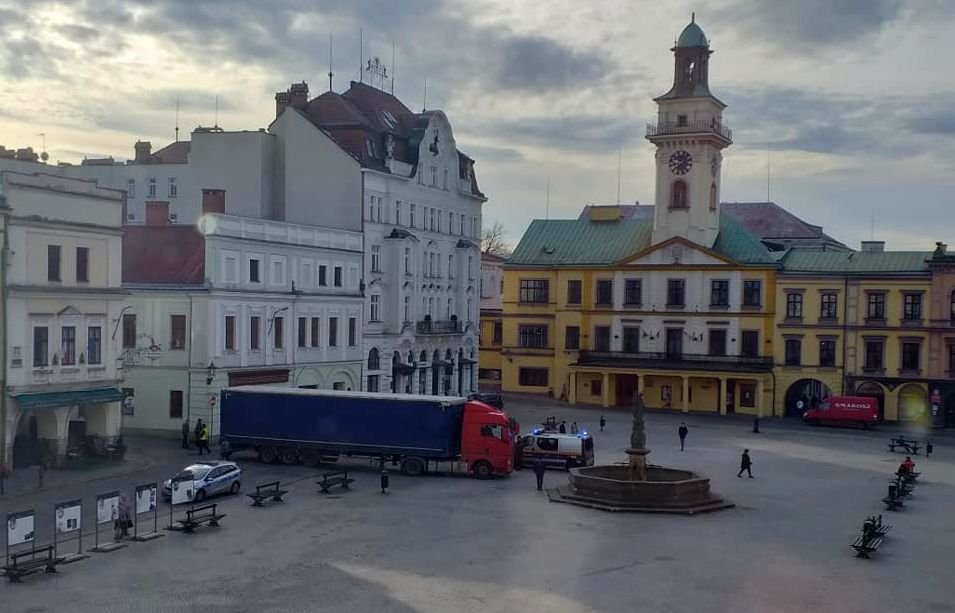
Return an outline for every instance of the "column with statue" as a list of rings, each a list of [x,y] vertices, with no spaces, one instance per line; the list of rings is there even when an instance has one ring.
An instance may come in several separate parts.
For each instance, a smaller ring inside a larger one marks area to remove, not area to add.
[[[646,457],[651,451],[646,448],[645,407],[642,391],[636,391],[633,396],[632,409],[632,415],[633,419],[630,446],[626,451],[629,457],[630,480],[645,481],[647,477],[646,466]]]

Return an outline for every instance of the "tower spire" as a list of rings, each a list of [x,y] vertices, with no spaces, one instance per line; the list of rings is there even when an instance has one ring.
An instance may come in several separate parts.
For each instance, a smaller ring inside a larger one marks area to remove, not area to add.
[[[329,79],[329,91],[331,92],[333,89],[333,76],[334,74],[332,69],[333,55],[332,34],[333,33],[329,32],[329,71],[327,75]]]

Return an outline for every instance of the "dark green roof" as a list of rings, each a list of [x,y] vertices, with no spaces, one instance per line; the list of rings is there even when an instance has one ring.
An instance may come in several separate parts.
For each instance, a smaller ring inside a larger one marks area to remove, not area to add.
[[[21,409],[28,409],[49,408],[62,406],[83,405],[117,401],[123,399],[123,394],[116,388],[101,388],[95,389],[20,394],[15,396]]]
[[[569,220],[533,220],[514,252],[507,261],[507,265],[548,266],[589,266],[610,265],[651,246],[652,219],[625,218],[614,221],[592,221],[588,218]],[[725,215],[720,217],[720,232],[712,250],[740,264],[772,265],[776,262],[759,239],[730,217]]]
[[[923,273],[930,271],[925,261],[931,258],[932,252],[889,251],[881,252],[852,252],[794,248],[787,251],[781,261],[784,272],[805,272],[839,274],[878,274]]]
[[[693,21],[687,25],[679,36],[676,46],[684,48],[687,47],[708,47],[709,43],[703,31],[695,22],[695,16]]]

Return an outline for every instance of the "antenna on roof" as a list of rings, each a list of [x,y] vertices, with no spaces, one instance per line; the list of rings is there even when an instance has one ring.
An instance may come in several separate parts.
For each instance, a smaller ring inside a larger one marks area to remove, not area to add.
[[[426,112],[427,100],[427,78],[425,78],[424,83],[424,94],[423,101],[422,112]]]
[[[219,101],[219,97],[217,94],[215,97],[215,106],[214,123],[214,127],[218,129],[218,119]]]
[[[695,23],[695,12],[691,12],[691,23]]]
[[[333,55],[332,34],[333,33],[329,32],[329,71],[327,75],[329,79],[329,91],[333,91],[333,72],[332,67]]]
[[[360,29],[360,43],[359,66],[359,83],[363,82],[363,72],[364,68],[363,55],[363,29]]]
[[[179,121],[180,99],[178,94],[176,98],[175,123],[175,142],[179,142]]]
[[[394,96],[395,90],[395,67],[396,49],[396,45],[393,39],[392,46],[392,62],[391,85],[391,95]]]

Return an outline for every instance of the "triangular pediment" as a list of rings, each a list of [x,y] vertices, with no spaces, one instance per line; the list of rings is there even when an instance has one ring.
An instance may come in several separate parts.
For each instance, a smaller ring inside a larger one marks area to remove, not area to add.
[[[74,307],[70,305],[68,305],[56,314],[60,317],[80,316],[83,314]]]
[[[737,263],[717,252],[680,237],[674,237],[646,248],[622,259],[619,264],[627,266],[735,266]]]

